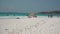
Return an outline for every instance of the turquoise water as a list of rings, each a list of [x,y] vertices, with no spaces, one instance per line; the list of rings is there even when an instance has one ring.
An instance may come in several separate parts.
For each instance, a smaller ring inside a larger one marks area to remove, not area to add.
[[[37,16],[46,16],[51,15],[56,16],[60,16],[60,14],[37,14]]]
[[[27,13],[0,13],[0,16],[27,16],[29,14]],[[38,16],[48,16],[49,14],[35,14]],[[60,16],[60,14],[52,14],[53,16]],[[51,15],[51,14],[50,14],[50,15]]]
[[[1,13],[0,16],[26,16],[28,14],[26,13],[7,13],[9,14],[5,13]]]

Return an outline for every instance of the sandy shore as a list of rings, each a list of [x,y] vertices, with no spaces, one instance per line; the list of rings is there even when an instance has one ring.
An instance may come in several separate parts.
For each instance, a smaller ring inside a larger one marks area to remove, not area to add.
[[[60,16],[59,18],[55,17],[51,18],[45,17],[41,17],[39,18],[30,18],[18,19],[0,19],[0,34],[60,34]]]

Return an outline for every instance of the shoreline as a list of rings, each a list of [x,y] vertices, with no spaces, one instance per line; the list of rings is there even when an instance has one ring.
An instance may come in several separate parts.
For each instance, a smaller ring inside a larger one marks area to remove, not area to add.
[[[21,19],[28,18],[28,16],[0,16],[0,19],[16,19],[17,17]],[[60,18],[60,15],[59,17],[55,16],[51,17],[45,16],[38,16],[35,18],[45,18],[43,17],[48,18]],[[33,16],[33,18],[34,18],[34,17]]]

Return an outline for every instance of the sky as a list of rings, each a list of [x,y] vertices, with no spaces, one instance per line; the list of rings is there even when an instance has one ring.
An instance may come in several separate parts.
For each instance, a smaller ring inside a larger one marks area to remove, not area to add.
[[[19,12],[23,13],[30,12],[35,12],[48,11],[56,11],[54,10],[59,11],[60,11],[60,0],[0,0],[0,12]]]

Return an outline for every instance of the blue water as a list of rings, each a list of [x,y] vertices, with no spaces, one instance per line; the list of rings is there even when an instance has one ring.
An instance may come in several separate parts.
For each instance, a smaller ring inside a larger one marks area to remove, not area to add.
[[[0,13],[0,16],[27,16],[29,14],[27,13]],[[49,14],[36,14],[36,16],[48,16]],[[52,14],[53,16],[60,16],[60,14]],[[51,15],[51,14],[50,14],[50,15]]]
[[[46,16],[51,15],[56,16],[60,16],[60,14],[37,14],[37,16]]]
[[[0,13],[0,16],[26,16],[28,14],[26,13]]]

